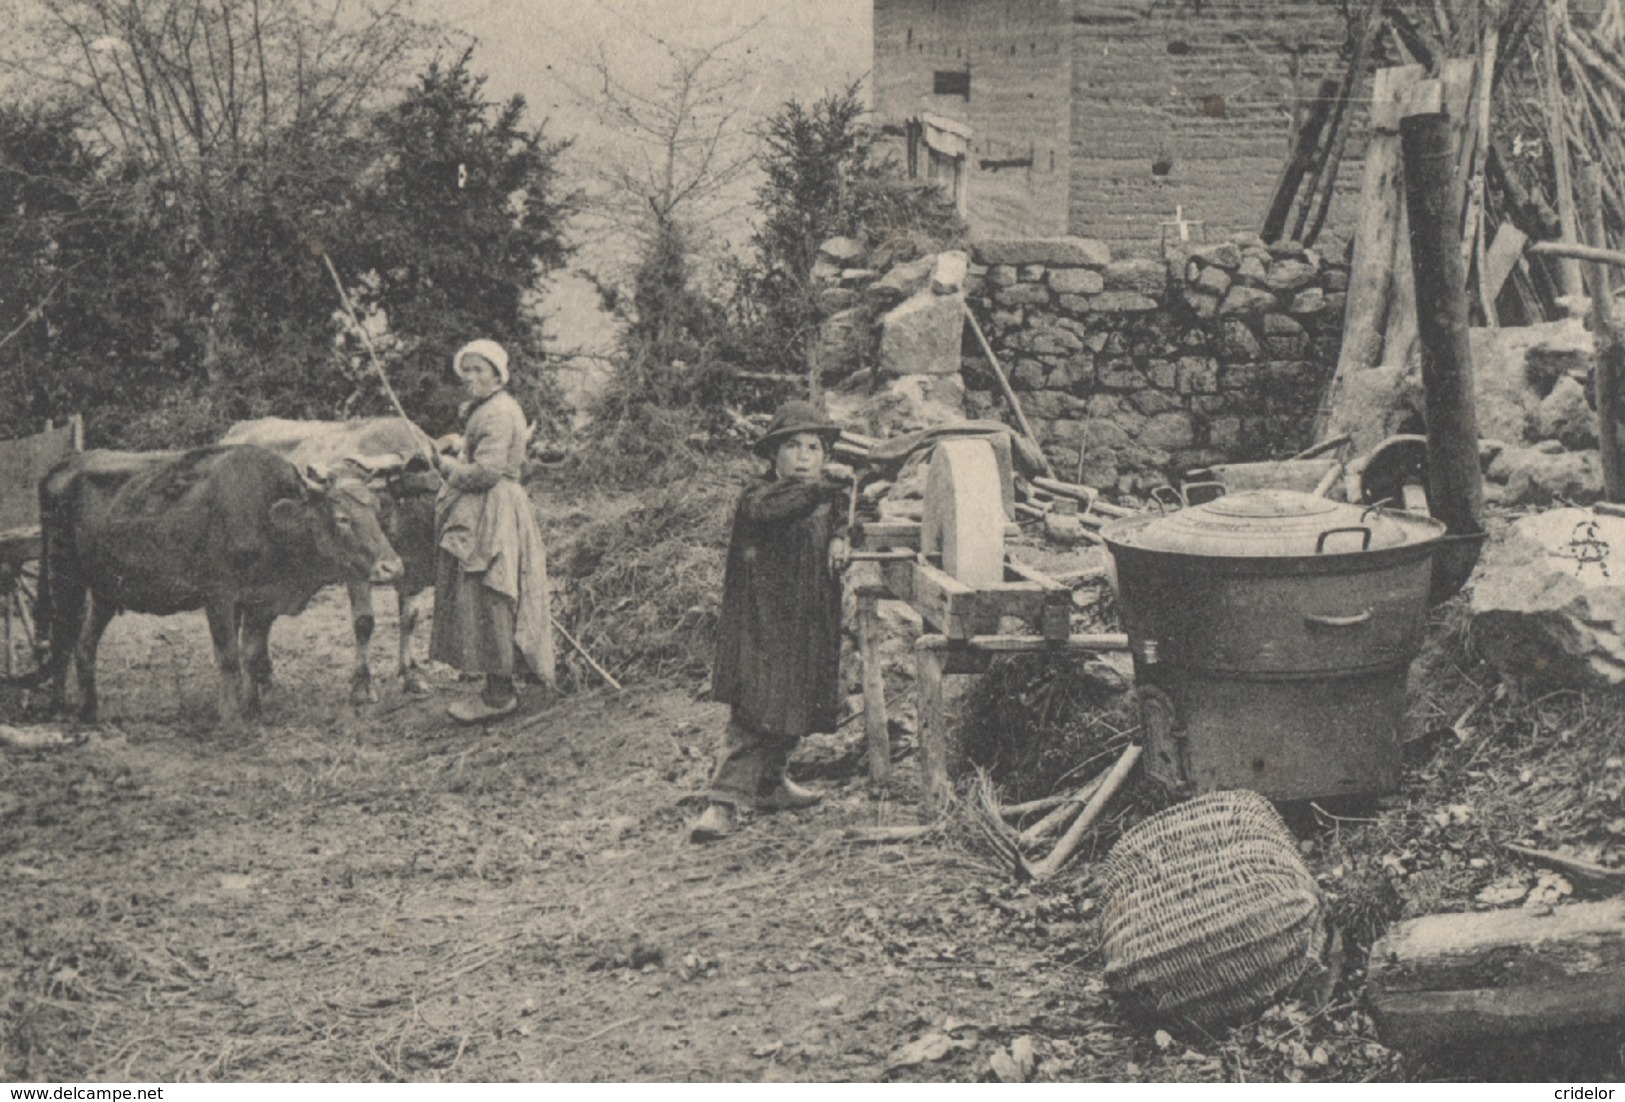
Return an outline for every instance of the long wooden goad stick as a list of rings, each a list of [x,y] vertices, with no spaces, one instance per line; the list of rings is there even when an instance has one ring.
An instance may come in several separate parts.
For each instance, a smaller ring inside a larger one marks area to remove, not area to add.
[[[428,440],[427,435],[408,416],[388,378],[371,338],[361,323],[330,258],[324,250],[321,255],[339,296],[344,309],[352,325],[361,338],[369,354],[369,358],[388,398],[397,414],[417,434]],[[595,671],[619,693],[625,687],[597,662],[579,641],[559,621],[550,611],[549,616],[553,626]]]
[[[361,338],[368,352],[370,360],[388,399],[399,416],[417,433],[427,438],[406,413],[387,375],[370,337],[360,320],[345,290],[329,255],[323,250],[321,256],[339,296],[340,300],[353,327]]]

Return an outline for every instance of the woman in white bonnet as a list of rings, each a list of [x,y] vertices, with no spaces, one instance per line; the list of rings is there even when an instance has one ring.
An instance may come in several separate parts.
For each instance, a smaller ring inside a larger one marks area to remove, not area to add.
[[[454,701],[447,711],[457,722],[473,723],[508,715],[518,708],[514,682],[518,657],[550,685],[554,678],[554,657],[544,545],[520,479],[529,431],[521,406],[506,389],[509,379],[508,354],[499,343],[483,339],[469,342],[453,357],[453,370],[462,380],[469,399],[461,407],[464,443],[457,459],[437,457],[437,468],[446,480],[436,504],[437,566],[430,657],[467,673],[484,675],[484,688],[478,699]]]

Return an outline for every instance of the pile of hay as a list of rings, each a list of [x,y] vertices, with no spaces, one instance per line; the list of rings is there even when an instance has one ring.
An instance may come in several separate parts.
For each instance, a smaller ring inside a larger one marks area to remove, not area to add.
[[[711,659],[732,506],[746,475],[730,463],[714,471],[655,486],[606,508],[576,512],[555,522],[553,567],[561,622],[603,666],[625,683],[705,678]],[[561,667],[580,684],[598,683],[573,650],[561,649]]]

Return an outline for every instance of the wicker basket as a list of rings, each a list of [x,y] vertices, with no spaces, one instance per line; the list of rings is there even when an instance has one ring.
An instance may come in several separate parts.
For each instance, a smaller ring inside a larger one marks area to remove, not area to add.
[[[1294,839],[1270,802],[1252,791],[1222,791],[1203,795],[1153,816],[1126,833],[1111,850],[1099,873],[1104,895],[1101,920],[1107,982],[1132,1008],[1159,1019],[1211,1029],[1275,999],[1318,962],[1326,942],[1317,883],[1299,858]]]

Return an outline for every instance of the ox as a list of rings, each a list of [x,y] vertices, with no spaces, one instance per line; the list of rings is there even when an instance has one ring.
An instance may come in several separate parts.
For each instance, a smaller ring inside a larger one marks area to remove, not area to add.
[[[64,705],[68,660],[71,653],[81,695],[80,719],[94,721],[98,707],[94,665],[101,636],[119,610],[162,615],[201,608],[206,612],[220,675],[221,719],[258,713],[261,688],[269,684],[268,634],[275,617],[299,613],[318,589],[339,580],[391,581],[404,569],[379,525],[377,497],[362,482],[308,483],[291,462],[264,448],[215,446],[186,452],[139,453],[91,451],[69,457],[49,472],[39,487],[43,545],[39,608],[50,646],[44,674],[54,680],[54,703]]]
[[[398,468],[389,476],[381,500],[380,517],[385,533],[402,558],[405,571],[394,581],[398,612],[398,672],[406,691],[420,696],[430,689],[412,653],[419,613],[413,599],[435,582],[435,496],[441,481],[437,474],[415,463],[434,446],[429,437],[395,416],[337,421],[308,421],[268,418],[236,423],[221,440],[221,444],[252,444],[275,451],[301,467],[312,465],[354,470],[363,475],[375,474],[381,464]],[[377,701],[368,654],[375,623],[372,585],[354,582],[348,586],[356,651],[351,683],[351,703],[359,704]]]

